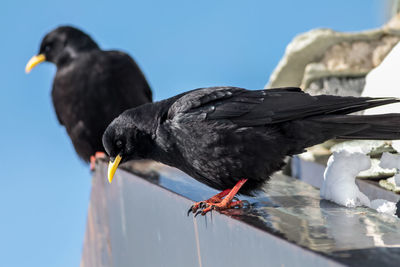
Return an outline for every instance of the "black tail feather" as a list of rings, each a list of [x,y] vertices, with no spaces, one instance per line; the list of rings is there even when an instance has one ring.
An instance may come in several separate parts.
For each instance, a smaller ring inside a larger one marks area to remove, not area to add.
[[[329,128],[334,127],[337,133],[336,138],[345,139],[364,139],[391,140],[400,139],[400,114],[396,113],[389,113],[391,114],[373,115],[340,115],[326,116],[318,118],[314,120],[329,126]]]
[[[325,105],[321,108],[327,109],[326,110],[325,114],[330,114],[341,115],[348,114],[368,109],[384,105],[389,104],[400,102],[400,99],[396,98],[389,97],[381,98],[359,97],[346,97],[326,95],[315,96]]]

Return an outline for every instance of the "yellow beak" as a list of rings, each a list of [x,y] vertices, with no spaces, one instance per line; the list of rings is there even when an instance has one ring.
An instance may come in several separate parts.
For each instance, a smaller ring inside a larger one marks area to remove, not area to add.
[[[114,161],[114,162],[109,161],[108,172],[108,177],[109,183],[111,183],[113,179],[113,177],[122,158],[120,155],[117,155],[117,156]]]
[[[32,57],[28,62],[25,68],[25,72],[28,73],[37,65],[46,60],[46,58],[44,54],[40,54]]]

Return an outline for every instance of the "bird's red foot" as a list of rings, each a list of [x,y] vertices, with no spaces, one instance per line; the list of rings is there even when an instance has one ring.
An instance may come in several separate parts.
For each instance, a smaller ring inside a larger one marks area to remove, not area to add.
[[[190,212],[195,213],[195,217],[199,214],[204,215],[209,211],[214,209],[217,210],[223,210],[238,207],[242,207],[246,201],[242,201],[238,200],[235,196],[239,190],[248,179],[242,179],[231,189],[227,189],[212,197],[210,199],[193,204],[188,211],[189,216]]]
[[[223,191],[207,200],[198,202],[192,205],[188,211],[188,216],[191,212],[195,213],[199,208],[202,209],[209,205],[221,202],[226,195],[228,195],[231,190],[232,189],[227,189]]]
[[[97,151],[99,152],[96,152],[94,156],[93,154],[90,158],[90,170],[93,171],[95,167],[96,160],[98,159],[102,159],[106,158],[106,154],[103,152]]]

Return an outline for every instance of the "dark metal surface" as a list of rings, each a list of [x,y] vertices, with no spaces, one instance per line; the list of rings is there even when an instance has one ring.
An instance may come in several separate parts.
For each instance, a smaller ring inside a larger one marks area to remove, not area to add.
[[[264,189],[265,192],[254,198],[246,198],[251,204],[249,209],[234,209],[221,214],[214,212],[204,217],[186,216],[186,211],[193,202],[209,198],[215,191],[197,182],[178,170],[160,165],[156,165],[152,168],[160,173],[159,179],[153,179],[151,183],[122,170],[117,171],[113,184],[109,185],[106,178],[106,165],[102,163],[97,166],[93,181],[92,193],[82,259],[82,266],[324,266],[350,265],[355,266],[397,266],[400,261],[400,221],[396,218],[380,214],[367,208],[347,209],[320,199],[319,190],[301,181],[285,176],[277,174]]]

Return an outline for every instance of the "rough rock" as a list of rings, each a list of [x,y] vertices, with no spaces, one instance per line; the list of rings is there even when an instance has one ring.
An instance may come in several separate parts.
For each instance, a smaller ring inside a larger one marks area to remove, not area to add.
[[[390,177],[392,178],[384,179],[380,180],[379,183],[380,186],[388,190],[392,191],[396,193],[400,193],[400,187],[396,186],[396,184],[394,178],[395,177]]]
[[[380,29],[375,30],[371,30],[355,33],[344,33],[338,32],[328,29],[316,29],[300,35],[294,38],[292,42],[286,48],[285,54],[272,74],[266,88],[286,86],[300,86],[304,88],[308,87],[311,82],[326,77],[356,77],[365,76],[366,73],[379,64],[396,43],[400,40],[400,16],[395,16],[390,22]]]
[[[312,95],[325,94],[347,96],[360,96],[365,85],[365,78],[363,77],[352,78],[348,77],[325,77],[311,82],[306,91]]]
[[[357,176],[357,178],[364,179],[371,179],[375,180],[385,178],[391,177],[396,173],[396,169],[385,169],[379,166],[380,162],[378,159],[371,159],[371,167],[367,170],[360,172]]]
[[[358,96],[362,95],[375,96],[395,96],[400,97],[400,77],[397,73],[400,68],[400,44],[396,46],[400,39],[400,13],[389,22],[381,28],[354,33],[342,33],[327,29],[316,29],[300,35],[296,36],[286,49],[285,54],[273,72],[268,83],[264,88],[291,86],[298,86],[311,94],[326,94],[348,96]],[[300,155],[300,158],[317,162],[325,165],[332,151],[349,150],[362,147],[369,151],[359,151],[372,157],[372,167],[368,170],[362,172],[357,176],[364,178],[371,178],[380,179],[395,175],[395,170],[380,169],[378,157],[385,151],[394,152],[389,142],[361,141],[348,141],[341,143],[344,140],[332,140],[329,142],[309,148],[307,152]],[[399,46],[397,65],[392,64],[389,71],[387,66],[384,73],[391,73],[392,77],[384,76],[375,83],[375,95],[362,93],[368,85],[368,81],[374,72],[385,67],[387,61]],[[392,88],[391,91],[398,90],[394,93],[383,89],[383,87]],[[387,184],[387,180],[381,180],[381,184]],[[336,143],[340,143],[332,148]]]
[[[350,140],[352,141],[347,141],[337,144],[333,145],[330,149],[332,153],[333,152],[347,151],[351,153],[359,152],[364,154],[368,154],[372,156],[376,155],[380,155],[384,150],[384,152],[388,151],[392,151],[391,147],[389,146],[389,142],[378,140]]]

